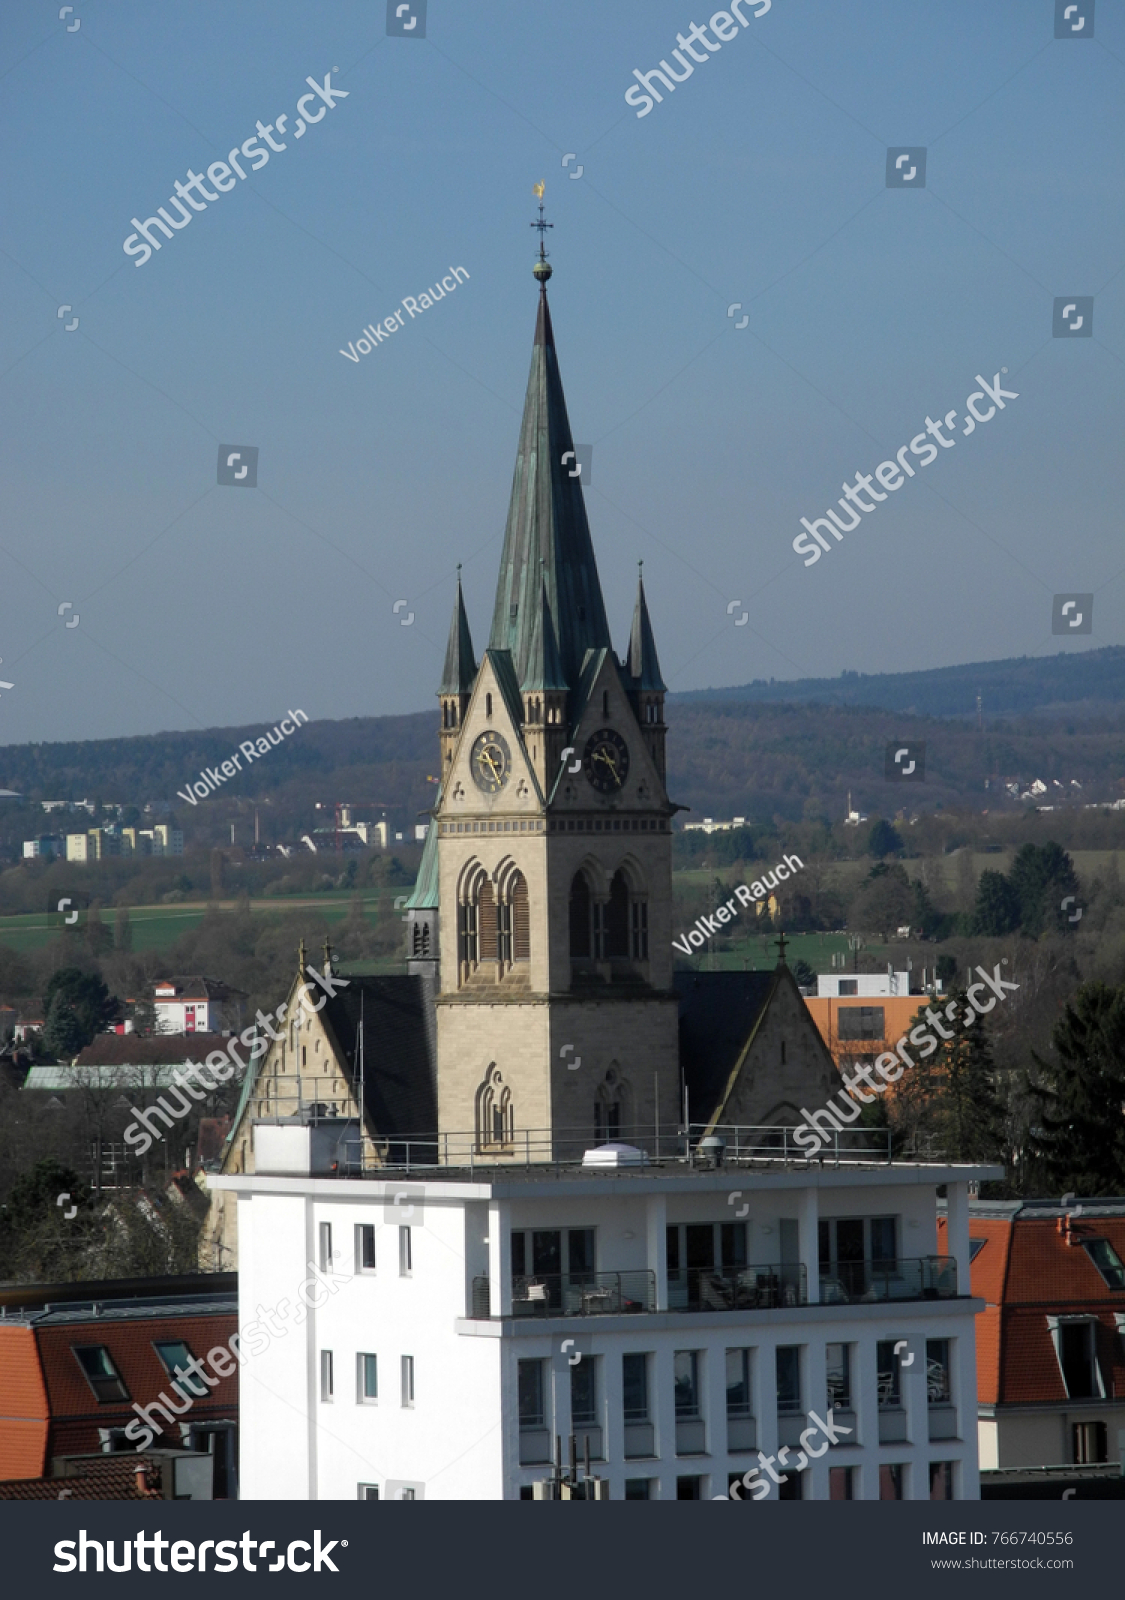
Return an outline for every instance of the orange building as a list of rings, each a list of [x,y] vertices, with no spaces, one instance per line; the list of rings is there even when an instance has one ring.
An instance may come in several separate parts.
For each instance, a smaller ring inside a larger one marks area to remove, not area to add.
[[[903,994],[850,997],[818,996],[806,997],[806,1005],[837,1067],[843,1070],[852,1064],[872,1060],[880,1053],[894,1049],[896,1041],[909,1032],[912,1021],[921,1006],[937,1003],[927,994]]]

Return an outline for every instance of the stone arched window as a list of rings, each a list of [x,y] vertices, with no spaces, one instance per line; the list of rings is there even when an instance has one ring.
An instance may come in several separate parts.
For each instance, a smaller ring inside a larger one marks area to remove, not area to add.
[[[514,1115],[510,1088],[504,1084],[498,1067],[492,1062],[476,1094],[476,1138],[478,1147],[511,1146],[514,1138]]]
[[[617,1063],[613,1061],[596,1093],[594,1109],[595,1129],[598,1139],[604,1142],[612,1142],[627,1138],[632,1134],[631,1095],[629,1087],[622,1077]]]
[[[587,959],[593,954],[591,932],[592,915],[591,911],[592,899],[589,883],[585,873],[580,870],[572,880],[569,902],[570,955],[572,959]]]
[[[610,896],[606,907],[604,941],[604,960],[625,960],[630,958],[630,895],[628,883],[620,870],[615,873],[611,883]]]

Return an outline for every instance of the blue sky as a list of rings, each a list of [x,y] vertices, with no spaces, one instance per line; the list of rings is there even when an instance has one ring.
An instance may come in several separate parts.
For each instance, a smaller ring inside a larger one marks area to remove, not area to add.
[[[277,719],[291,705],[333,719],[433,707],[459,560],[478,651],[485,644],[535,320],[533,183],[546,180],[554,324],[575,439],[595,447],[587,504],[612,627],[622,652],[641,557],[665,676],[674,689],[860,670],[886,671],[1121,643],[1125,216],[1120,153],[1125,115],[1125,4],[1099,0],[1093,39],[1055,40],[1053,0],[778,0],[642,118],[624,92],[712,11],[681,0],[429,2],[425,40],[386,37],[384,0],[192,0],[190,5],[81,0],[65,20],[41,0],[7,0],[0,21],[3,133],[0,376],[3,614],[0,743],[98,737]],[[1003,368],[1019,398],[918,473],[809,569],[791,544],[859,472],[868,472]],[[348,97],[136,267],[122,242],[185,181],[285,112],[327,74]],[[356,364],[338,352],[456,265],[469,280]],[[1052,595],[1094,592],[1094,634],[1070,640],[1051,636]],[[258,447],[258,490],[216,485],[220,444]],[[1095,296],[1092,338],[1052,338],[1054,298]],[[887,147],[926,147],[926,189],[886,188]]]

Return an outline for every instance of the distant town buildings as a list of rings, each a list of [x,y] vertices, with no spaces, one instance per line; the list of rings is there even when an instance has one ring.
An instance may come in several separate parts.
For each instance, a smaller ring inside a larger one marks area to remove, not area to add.
[[[112,825],[89,829],[82,833],[67,833],[65,840],[66,860],[77,862],[90,862],[113,856],[183,856],[184,838],[182,831],[167,824],[157,824],[148,829],[122,828]],[[27,841],[24,848],[25,857],[42,852],[28,850],[28,844],[43,841]]]
[[[746,817],[735,817],[730,821],[716,821],[711,818],[704,818],[701,823],[685,823],[684,832],[695,831],[701,831],[707,834],[730,831],[746,826]]]
[[[222,1012],[225,1002],[246,998],[244,993],[214,979],[198,975],[165,979],[156,983],[153,992],[157,1032],[164,1034],[218,1033],[222,1026]]]

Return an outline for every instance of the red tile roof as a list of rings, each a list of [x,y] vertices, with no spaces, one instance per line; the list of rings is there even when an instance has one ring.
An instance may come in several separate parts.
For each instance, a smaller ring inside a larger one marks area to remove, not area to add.
[[[1065,1215],[1060,1207],[1013,1208],[1008,1216],[970,1214],[970,1238],[985,1240],[971,1266],[972,1293],[986,1302],[986,1311],[977,1320],[978,1400],[982,1405],[1056,1403],[1068,1399],[1047,1317],[1058,1315],[1091,1315],[1105,1330],[1098,1335],[1097,1354],[1106,1384],[1117,1394],[1125,1393],[1125,1367],[1115,1314],[1125,1316],[1125,1291],[1109,1288],[1082,1244],[1083,1239],[1105,1238],[1125,1262],[1125,1204],[1113,1205],[1114,1214],[1092,1215],[1099,1202],[1093,1201],[1070,1226],[1070,1243],[1058,1227]],[[944,1248],[944,1219],[939,1220],[939,1251]]]
[[[232,1039],[221,1034],[200,1032],[188,1034],[164,1034],[148,1036],[109,1034],[100,1034],[77,1057],[75,1066],[121,1066],[178,1065],[188,1060],[201,1064],[208,1053],[216,1050],[225,1052]]]
[[[140,1500],[163,1499],[162,1470],[159,1460],[131,1451],[127,1453],[107,1453],[97,1458],[63,1462],[64,1472],[58,1476],[0,1482],[0,1500]]]

